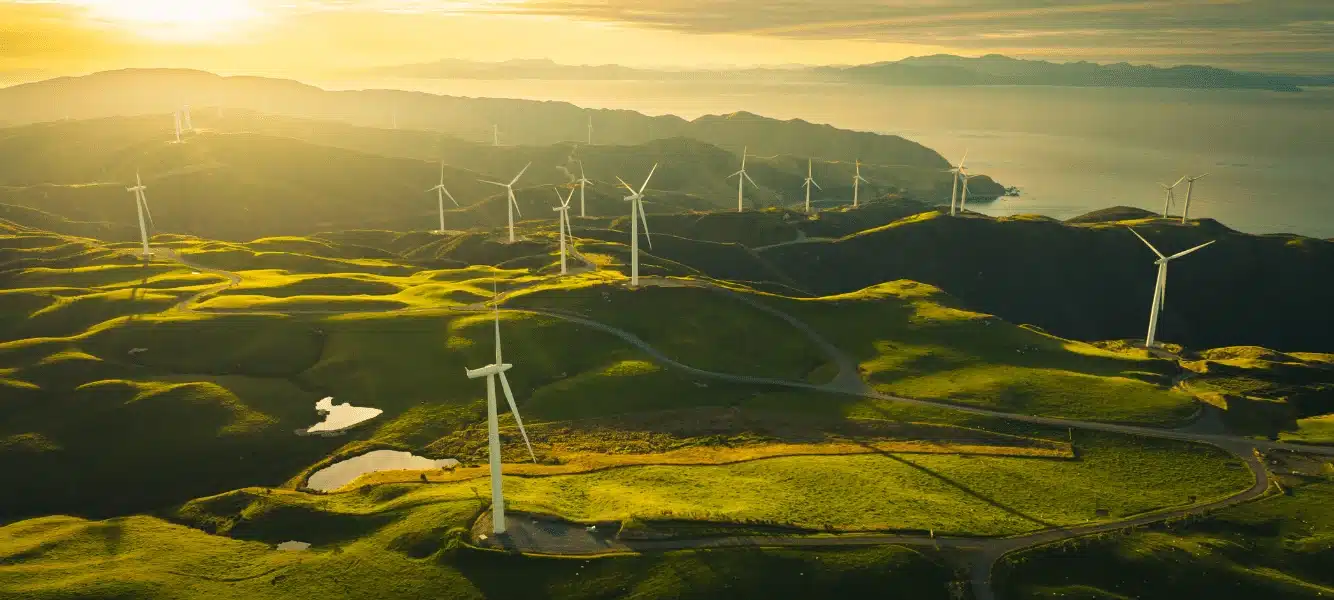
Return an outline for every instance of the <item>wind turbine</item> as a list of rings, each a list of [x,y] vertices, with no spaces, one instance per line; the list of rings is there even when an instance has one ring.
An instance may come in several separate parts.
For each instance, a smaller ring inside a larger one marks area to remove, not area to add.
[[[468,379],[486,378],[487,395],[489,456],[492,496],[493,534],[503,534],[506,530],[502,484],[501,451],[498,423],[495,381],[498,376],[506,399],[533,461],[537,462],[521,419],[509,384],[504,373],[514,365],[504,363],[502,358],[497,299],[494,316],[495,330],[495,363],[476,369],[465,369]]]
[[[638,286],[638,270],[639,265],[638,256],[638,221],[642,222],[647,242],[651,250],[651,238],[649,233],[642,203],[643,193],[657,166],[656,162],[640,188],[637,192],[623,180],[618,177],[618,181],[632,194],[623,199],[631,203],[631,287]]]
[[[186,131],[193,131],[192,121],[190,114],[190,105],[184,105],[183,110],[183,123],[184,121],[183,129]]]
[[[593,127],[592,122],[592,117],[593,116],[589,115],[587,125],[587,145],[592,145],[592,131]]]
[[[811,212],[810,203],[810,189],[813,184],[818,189],[823,190],[812,178],[812,161],[808,157],[808,175],[804,182],[805,192],[805,210],[808,214]]]
[[[444,186],[444,170],[445,166],[443,161],[440,162],[440,177],[438,185],[426,191],[437,191],[439,212],[439,229],[434,233],[444,233],[444,215],[443,200],[446,195],[458,207],[460,206]]]
[[[148,223],[152,225],[152,220],[151,213],[148,208],[144,192],[146,188],[141,181],[139,172],[136,170],[136,185],[125,189],[135,194],[135,199],[138,216],[138,222],[141,235],[142,247],[142,256],[146,258],[150,257],[151,253],[148,243],[148,238],[147,227],[145,223],[145,215],[147,215]]]
[[[556,194],[560,203],[558,207],[552,209],[558,213],[558,226],[559,230],[561,275],[567,274],[567,259],[566,240],[567,232],[569,232],[569,218],[568,214],[569,204],[573,194],[574,189],[571,189],[569,194],[566,198],[562,199],[557,189]],[[572,238],[572,231],[569,236]]]
[[[182,123],[181,114],[179,110],[173,112],[175,124],[175,143],[181,143]]]
[[[519,210],[513,189],[513,186],[531,165],[531,161],[508,183],[502,183],[485,180],[478,181],[507,188],[507,200],[508,237],[510,243],[515,242],[514,227],[514,212]],[[518,215],[522,217],[521,210]]]
[[[594,183],[586,178],[582,161],[579,161],[580,167],[580,178],[575,182],[580,184],[580,194],[581,198],[580,209],[580,216],[585,218],[585,186],[594,184]]]
[[[498,128],[498,124],[493,124],[493,146],[499,147],[499,143]]]
[[[738,212],[743,212],[743,186],[745,181],[750,181],[755,187],[759,187],[749,176],[745,170],[746,155],[749,147],[743,147],[743,155],[740,170],[728,176],[728,178],[735,176],[739,176],[738,183]]]
[[[870,183],[860,175],[860,162],[858,159],[855,164],[855,173],[853,181],[854,185],[854,200],[853,205],[854,207],[858,206],[859,184],[861,182],[865,182]]]
[[[1178,186],[1185,178],[1184,176],[1171,185],[1160,183],[1158,184],[1165,189],[1165,205],[1162,217],[1167,219],[1170,206],[1174,203],[1174,188]]]
[[[951,217],[956,215],[956,203],[958,196],[959,181],[965,170],[966,157],[968,152],[967,149],[958,165],[950,167],[949,171],[954,175],[953,180],[951,198],[950,213]]]
[[[1158,270],[1150,314],[1148,329],[1145,344],[1146,348],[1154,348],[1160,309],[1165,305],[1165,292],[1167,277],[1167,266],[1170,261],[1179,258],[1196,251],[1215,242],[1211,241],[1206,243],[1170,256],[1165,256],[1137,232],[1131,228],[1131,232],[1148,246],[1160,258],[1155,262],[1158,266]]]
[[[1209,173],[1193,177],[1186,177],[1185,179],[1188,183],[1187,195],[1183,209],[1182,220],[1183,224],[1187,223],[1188,213],[1193,190],[1193,186],[1196,181],[1207,176]]]

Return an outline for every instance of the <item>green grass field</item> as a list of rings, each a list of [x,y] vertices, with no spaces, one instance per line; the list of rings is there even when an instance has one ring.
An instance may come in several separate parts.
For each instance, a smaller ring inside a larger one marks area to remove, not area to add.
[[[869,595],[889,588],[916,598],[945,600],[952,574],[940,556],[899,547],[828,551],[757,549],[694,551],[587,559],[525,557],[449,546],[450,527],[461,527],[477,507],[475,501],[459,501],[397,511],[363,528],[357,522],[306,553],[274,551],[271,541],[286,537],[281,530],[254,530],[246,541],[213,535],[150,517],[131,517],[98,522],[66,517],[46,517],[0,527],[0,595],[39,600],[76,597],[196,599],[326,597],[381,599],[389,598],[514,599],[590,600],[606,598],[716,598],[795,599],[836,595]]]
[[[1177,424],[1196,411],[1191,395],[1169,388],[1176,366],[1170,361],[1151,359],[1141,351],[1136,354],[1108,351],[1088,344],[1054,337],[989,316],[956,308],[955,301],[932,286],[902,281],[883,284],[851,294],[807,300],[766,297],[762,300],[807,322],[834,344],[858,358],[864,376],[880,391],[909,397],[970,404],[1012,412],[1109,421],[1154,424]]]
[[[1334,443],[1334,428],[1330,425],[1334,416],[1334,404],[1329,399],[1334,397],[1334,355],[1311,353],[1283,353],[1259,347],[1225,347],[1200,352],[1199,360],[1186,363],[1195,375],[1185,383],[1185,388],[1212,405],[1222,409],[1223,421],[1231,431],[1239,434],[1310,443]]]
[[[1170,599],[1196,597],[1224,599],[1283,598],[1330,598],[1334,593],[1334,498],[1333,468],[1327,462],[1313,461],[1311,475],[1283,478],[1287,492],[1221,511],[1212,517],[1129,535],[1112,535],[1027,551],[1002,562],[994,578],[1004,598]]]

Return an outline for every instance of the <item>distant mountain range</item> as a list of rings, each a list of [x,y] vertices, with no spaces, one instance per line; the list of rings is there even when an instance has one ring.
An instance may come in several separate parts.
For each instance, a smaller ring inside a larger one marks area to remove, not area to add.
[[[428,63],[391,66],[355,71],[358,75],[430,78],[582,80],[665,80],[794,81],[943,86],[1022,85],[1099,87],[1156,87],[1202,89],[1254,89],[1295,92],[1304,86],[1334,86],[1334,75],[1314,76],[1239,72],[1204,66],[1160,67],[1125,63],[1101,64],[1082,61],[1067,63],[1017,59],[995,54],[974,58],[943,54],[853,66],[788,67],[740,69],[668,70],[639,69],[612,64],[600,65],[563,65],[547,60],[515,60],[491,63],[449,59]]]

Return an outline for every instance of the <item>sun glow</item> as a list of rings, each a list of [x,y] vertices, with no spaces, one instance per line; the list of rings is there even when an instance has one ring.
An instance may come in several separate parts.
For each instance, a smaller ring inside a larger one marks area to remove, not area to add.
[[[249,0],[82,0],[77,3],[85,7],[90,18],[119,25],[147,38],[174,41],[209,41],[237,31],[262,16]]]

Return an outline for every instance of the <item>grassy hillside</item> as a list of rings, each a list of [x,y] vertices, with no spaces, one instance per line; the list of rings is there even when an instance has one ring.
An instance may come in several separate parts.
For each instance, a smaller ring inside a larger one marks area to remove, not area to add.
[[[1055,334],[1080,340],[1143,338],[1146,328],[1157,257],[1125,228],[1131,225],[1164,253],[1174,253],[1215,239],[1218,243],[1171,264],[1166,305],[1159,324],[1159,339],[1195,348],[1247,345],[1321,352],[1334,351],[1334,314],[1325,308],[1334,304],[1334,289],[1323,274],[1334,271],[1334,243],[1289,235],[1256,236],[1234,232],[1207,218],[1184,225],[1159,219],[1071,225],[1048,220],[994,219],[972,214],[960,219],[929,213],[836,240],[781,246],[761,251],[761,255],[807,289],[818,294],[846,293],[885,281],[908,279],[941,287],[971,309],[1001,316],[1011,322],[1035,324]]]
[[[1285,492],[1223,511],[1211,517],[1160,529],[1124,535],[1117,534],[1023,552],[1004,561],[994,577],[1005,598],[1134,598],[1147,600],[1192,597],[1228,599],[1263,598],[1328,598],[1334,591],[1330,546],[1334,536],[1334,514],[1330,508],[1334,490],[1327,461],[1281,457],[1279,471],[1294,469],[1307,474],[1283,477]]]
[[[958,301],[934,287],[901,280],[838,296],[809,299],[765,299],[804,321],[859,361],[862,375],[879,390],[904,396],[978,405],[1001,410],[1085,419],[1162,424],[1177,423],[1195,413],[1194,401],[1189,394],[1168,389],[1177,368],[1171,361],[1151,359],[1142,351],[1114,352],[1014,325],[990,315],[969,311]]]
[[[903,590],[916,598],[945,600],[952,573],[940,555],[897,547],[828,551],[758,549],[687,551],[589,560],[514,556],[459,547],[453,538],[477,506],[470,500],[322,522],[339,524],[312,551],[300,553],[275,552],[272,543],[285,535],[281,521],[297,522],[301,515],[275,510],[266,524],[242,540],[216,536],[149,517],[91,521],[55,516],[0,527],[0,593],[35,599],[82,597],[151,597],[190,600],[208,598],[289,598],[321,595],[351,598],[419,598],[426,596],[456,599],[547,598],[558,600],[588,600],[604,598],[804,598],[813,595],[864,595],[888,588]],[[314,531],[299,527],[303,537]]]
[[[1195,360],[1182,363],[1191,371],[1192,377],[1184,382],[1184,387],[1206,402],[1222,410],[1224,424],[1231,430],[1246,435],[1259,435],[1274,439],[1312,443],[1334,443],[1334,433],[1329,426],[1334,408],[1334,355],[1312,353],[1283,353],[1257,347],[1230,347],[1202,351]]]

